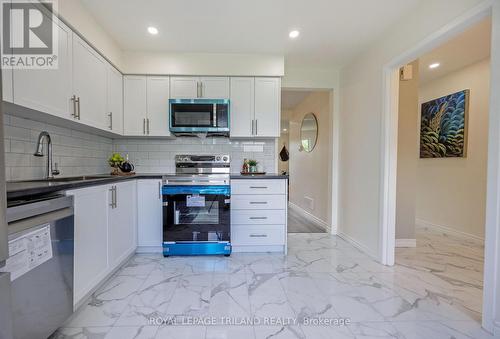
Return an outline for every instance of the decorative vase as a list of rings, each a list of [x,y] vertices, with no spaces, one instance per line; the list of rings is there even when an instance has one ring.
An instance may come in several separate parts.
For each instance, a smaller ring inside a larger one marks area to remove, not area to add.
[[[253,173],[257,172],[257,166],[250,166],[249,169],[250,172]]]

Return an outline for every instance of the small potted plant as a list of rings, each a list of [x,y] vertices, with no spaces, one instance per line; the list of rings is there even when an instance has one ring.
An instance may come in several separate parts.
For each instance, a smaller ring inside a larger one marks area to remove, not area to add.
[[[111,157],[108,160],[109,165],[113,168],[111,174],[114,175],[119,175],[120,173],[120,169],[119,167],[125,160],[121,155],[120,153],[113,153]]]
[[[249,168],[249,172],[253,173],[257,172],[257,166],[258,162],[255,160],[249,160],[248,162]]]

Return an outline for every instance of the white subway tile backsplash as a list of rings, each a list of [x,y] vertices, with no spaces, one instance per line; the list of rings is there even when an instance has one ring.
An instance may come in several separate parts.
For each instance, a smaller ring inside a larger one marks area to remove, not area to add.
[[[103,137],[48,124],[4,114],[4,130],[6,180],[26,180],[43,178],[46,170],[46,157],[37,157],[33,156],[39,133],[44,130],[49,132],[53,145],[53,161],[57,163],[62,176],[106,173],[110,171],[107,160],[113,149],[113,140]]]
[[[151,173],[171,173],[175,172],[175,155],[180,154],[209,154],[222,153],[231,155],[231,172],[238,173],[245,158],[258,160],[267,172],[274,172],[278,169],[275,168],[275,139],[254,141],[252,140],[233,140],[221,138],[210,138],[204,139],[185,137],[180,137],[174,140],[123,139],[114,139],[114,151],[121,153],[124,157],[127,153],[131,162],[135,164],[136,172]]]
[[[6,175],[7,180],[24,180],[44,178],[47,157],[34,157],[33,154],[39,133],[44,130],[48,131],[52,138],[54,162],[57,162],[62,176],[75,176],[79,175],[109,173],[110,169],[107,160],[112,152],[119,152],[124,156],[128,153],[130,161],[135,165],[135,171],[141,173],[175,173],[175,154],[207,154],[222,153],[231,155],[231,172],[236,173],[240,171],[244,159],[257,159],[267,172],[276,172],[275,140],[232,140],[224,138],[210,138],[204,139],[185,137],[173,139],[148,139],[126,138],[112,139],[76,130],[16,117],[8,114],[4,114],[4,140]]]

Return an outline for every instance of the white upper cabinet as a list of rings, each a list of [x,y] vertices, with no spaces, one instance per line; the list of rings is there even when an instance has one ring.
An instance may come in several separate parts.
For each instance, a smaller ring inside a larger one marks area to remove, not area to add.
[[[168,76],[124,76],[124,135],[131,136],[170,136],[169,127],[169,94],[170,80]]]
[[[255,78],[255,127],[254,134],[259,137],[280,137],[280,118],[281,96],[281,78]]]
[[[71,98],[73,94],[72,85],[72,30],[59,20],[57,19],[55,27],[58,31],[58,69],[34,70],[29,69],[27,70],[15,69],[13,72],[13,91],[14,89],[13,101],[15,104],[46,113],[65,118],[70,119],[75,112]]]
[[[139,136],[146,135],[147,99],[147,85],[145,76],[124,76],[124,135],[131,136]]]
[[[88,125],[102,129],[108,129],[109,124],[106,111],[107,107],[107,81],[106,77],[107,71],[107,62],[90,46],[74,33],[73,36],[73,91],[77,98],[77,117],[79,121]]]
[[[2,69],[2,100],[5,101],[9,102],[13,102],[13,79],[12,70],[10,69]]]
[[[217,99],[225,99],[229,98],[229,77],[199,77],[183,76],[181,77],[171,77],[170,86],[170,97],[174,99],[194,99],[198,98]]]
[[[174,99],[183,99],[198,98],[199,92],[199,77],[170,77],[170,97]]]
[[[281,82],[280,78],[268,78],[260,77],[256,78],[246,77],[231,77],[231,94],[230,98],[231,106],[230,116],[231,122],[231,137],[279,137],[280,133],[280,126]]]
[[[108,64],[107,69],[107,102],[108,128],[112,131],[123,135],[123,75],[112,66]]]
[[[230,81],[230,126],[231,124],[230,131],[231,137],[253,137],[254,112],[254,90],[255,82],[253,77],[232,77]]]
[[[230,88],[229,82],[229,78],[225,77],[200,77],[200,97],[210,99],[228,99],[230,95],[229,86]]]
[[[151,136],[170,136],[169,125],[169,77],[162,76],[164,77],[147,77],[147,134]]]

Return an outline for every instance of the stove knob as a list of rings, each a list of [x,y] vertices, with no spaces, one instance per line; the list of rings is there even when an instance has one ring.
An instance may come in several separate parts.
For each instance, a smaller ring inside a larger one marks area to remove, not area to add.
[[[224,162],[227,162],[228,161],[228,157],[226,156],[224,156],[223,159]]]
[[[220,161],[221,159],[220,155],[219,157],[218,155],[216,158],[216,161]]]

